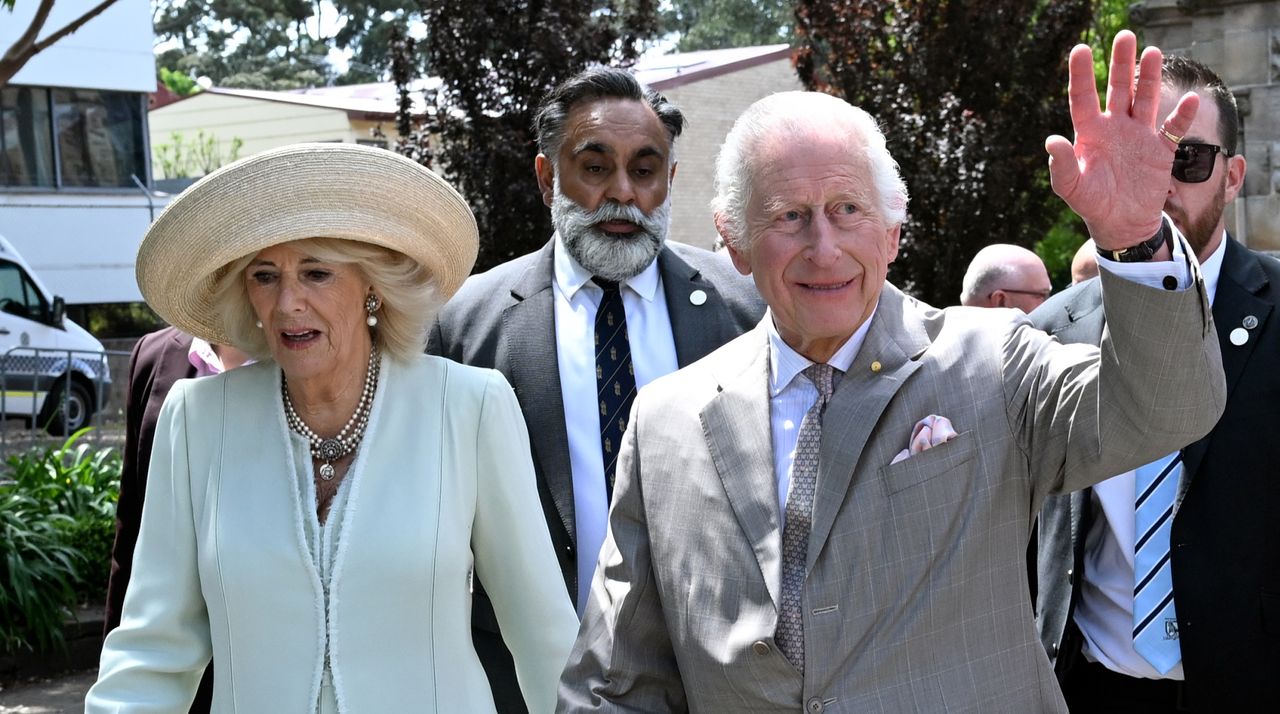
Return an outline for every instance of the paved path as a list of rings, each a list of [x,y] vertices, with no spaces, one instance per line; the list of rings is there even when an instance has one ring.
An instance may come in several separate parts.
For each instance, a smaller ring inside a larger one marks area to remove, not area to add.
[[[0,714],[55,714],[65,712],[82,712],[84,708],[84,696],[96,678],[96,669],[83,671],[71,672],[59,678],[12,684],[0,689]]]

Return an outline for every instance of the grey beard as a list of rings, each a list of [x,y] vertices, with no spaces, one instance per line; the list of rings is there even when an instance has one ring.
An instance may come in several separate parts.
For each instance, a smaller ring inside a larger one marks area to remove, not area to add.
[[[667,237],[670,209],[670,197],[648,216],[636,207],[605,200],[595,211],[587,211],[563,194],[556,183],[551,210],[553,224],[570,256],[586,270],[599,277],[616,282],[624,281],[641,273],[656,257]],[[596,227],[599,223],[623,219],[636,224],[639,230],[625,237],[610,234]]]

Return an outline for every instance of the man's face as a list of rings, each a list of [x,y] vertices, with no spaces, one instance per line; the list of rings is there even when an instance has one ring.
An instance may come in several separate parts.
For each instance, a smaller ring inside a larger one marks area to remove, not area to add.
[[[1041,305],[1052,292],[1052,285],[1044,265],[1036,260],[1020,264],[1004,282],[1011,283],[993,291],[991,297],[993,306],[1016,308],[1028,314]]]
[[[1227,157],[1221,152],[1214,160],[1213,172],[1205,182],[1187,184],[1171,177],[1165,210],[1190,243],[1200,259],[1205,260],[1217,247],[1225,226],[1223,218],[1225,205],[1234,200],[1242,185],[1245,169],[1243,156]],[[1183,139],[1184,144],[1188,142],[1221,145],[1222,139],[1219,128],[1219,110],[1216,103],[1205,92],[1200,92],[1200,105],[1193,124]],[[1162,91],[1159,116],[1168,116],[1182,94],[1166,86]]]
[[[666,236],[669,217],[669,183],[674,174],[667,130],[647,104],[632,100],[602,99],[576,105],[566,118],[564,140],[554,161],[540,154],[535,165],[544,200],[552,209],[552,221],[574,260],[594,274],[614,280],[623,280],[641,272],[655,258]]]
[[[799,137],[778,136],[761,141],[747,207],[746,246],[728,248],[737,270],[751,275],[770,308],[776,328],[786,343],[811,360],[824,362],[869,318],[877,302],[889,265],[897,256],[900,225],[888,226],[881,215],[868,161],[859,140],[854,146],[837,132],[824,135],[807,133]]]

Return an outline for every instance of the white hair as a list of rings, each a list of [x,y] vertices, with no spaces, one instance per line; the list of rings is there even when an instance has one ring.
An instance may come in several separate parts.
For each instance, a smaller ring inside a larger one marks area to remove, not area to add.
[[[726,233],[726,243],[742,250],[749,250],[749,238],[746,234],[747,211],[756,159],[765,140],[799,139],[807,135],[821,135],[841,132],[848,142],[851,160],[860,149],[870,163],[879,211],[889,226],[900,225],[905,218],[908,195],[896,162],[888,152],[885,137],[870,114],[836,97],[818,92],[793,91],[773,94],[754,103],[737,119],[723,143],[716,164],[715,195],[710,206]]]

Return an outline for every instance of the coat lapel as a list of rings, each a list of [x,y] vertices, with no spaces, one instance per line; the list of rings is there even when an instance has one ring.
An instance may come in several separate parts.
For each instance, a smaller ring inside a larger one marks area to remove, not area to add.
[[[920,365],[918,359],[931,342],[907,297],[886,282],[866,338],[853,363],[834,392],[823,417],[822,441],[806,570],[811,571],[843,504],[855,470],[884,409]],[[873,371],[872,362],[880,362],[880,370]]]
[[[658,265],[676,349],[678,365],[682,368],[708,354],[735,337],[736,333],[726,331],[733,321],[721,314],[724,309],[722,299],[714,285],[703,278],[698,270],[686,262],[669,247],[664,247],[658,257]],[[701,297],[694,296],[700,290]]]
[[[755,554],[767,588],[776,606],[780,602],[781,554],[780,518],[777,502],[777,484],[774,474],[770,425],[768,384],[768,341],[763,324],[733,344],[741,348],[719,361],[716,377],[721,391],[702,409],[701,418],[705,438],[730,504]]]
[[[507,343],[507,359],[515,391],[531,435],[533,455],[570,540],[576,548],[576,534],[572,475],[559,372],[554,321],[553,244],[548,242],[536,260],[511,289],[511,297],[516,302],[503,312],[503,330]]]
[[[1252,254],[1228,236],[1224,238],[1227,244],[1213,304],[1213,315],[1218,335],[1229,403],[1236,386],[1267,322],[1274,305],[1256,296],[1268,286],[1268,279]],[[1184,469],[1178,492],[1179,503],[1185,494],[1207,450],[1213,436],[1213,432],[1183,449]],[[1249,339],[1242,345],[1234,345],[1229,336],[1235,329],[1244,327],[1245,319],[1250,316],[1256,319],[1256,328],[1247,330]]]

